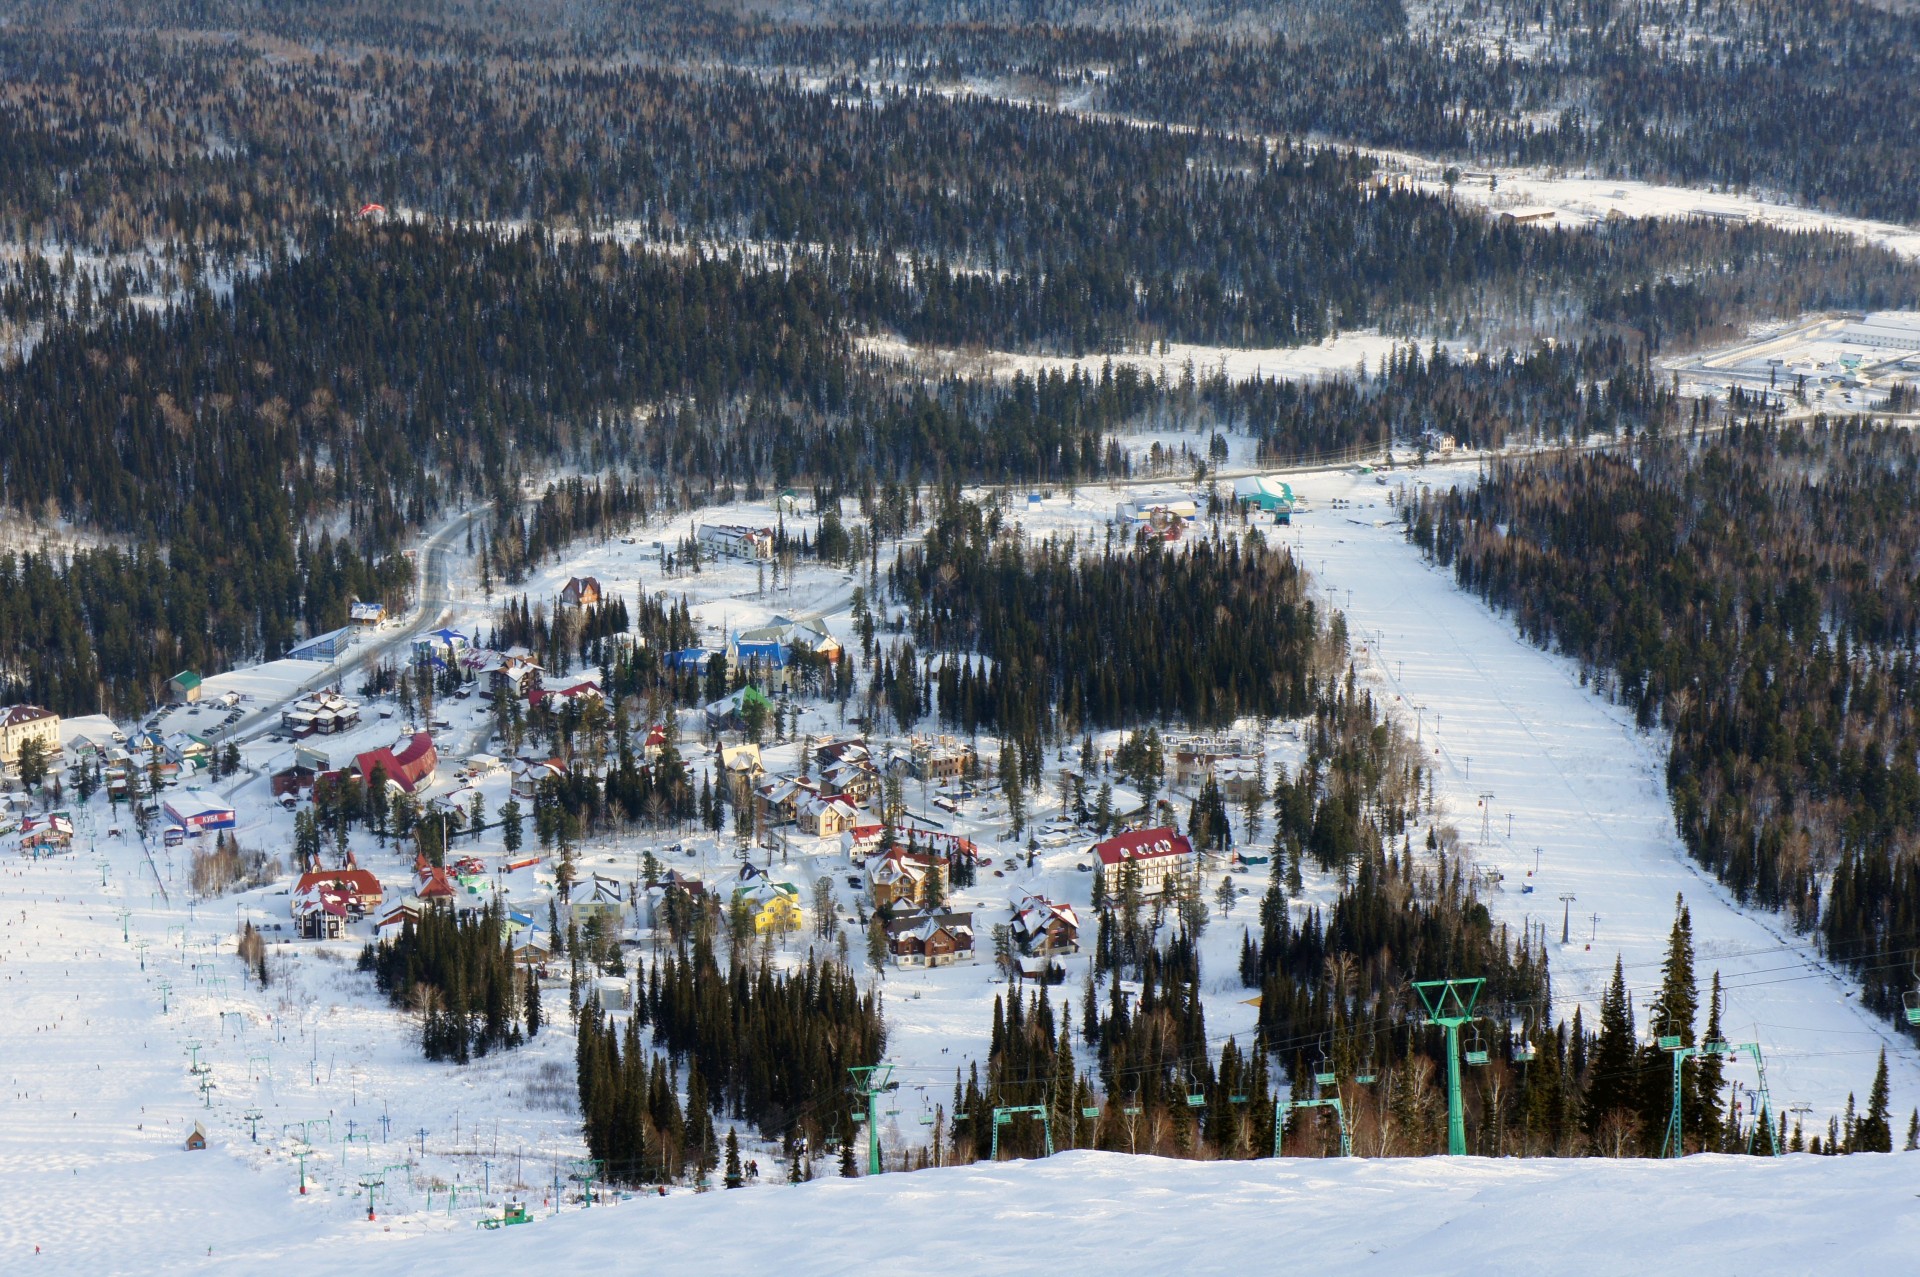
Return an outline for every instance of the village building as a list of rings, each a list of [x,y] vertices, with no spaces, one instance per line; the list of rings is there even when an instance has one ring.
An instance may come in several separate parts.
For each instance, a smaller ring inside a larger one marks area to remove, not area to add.
[[[349,625],[310,638],[290,648],[286,658],[291,659],[323,663],[335,660],[357,641],[358,631],[355,626]]]
[[[56,759],[60,751],[60,717],[51,711],[34,705],[18,704],[0,711],[0,767],[11,769],[17,766],[21,749],[29,740],[41,742],[45,755],[48,760]]]
[[[533,680],[526,693],[529,706],[536,709],[543,707],[556,714],[563,712],[568,705],[578,705],[584,708],[587,704],[604,702],[604,692],[596,679],[586,678],[564,686],[548,687],[539,679]]]
[[[765,773],[759,746],[753,742],[721,747],[717,752],[717,769],[726,787],[729,803],[743,807],[750,801],[757,783]]]
[[[596,577],[570,577],[560,592],[559,598],[562,604],[571,607],[586,607],[597,606],[602,600],[602,589]]]
[[[764,561],[773,559],[775,536],[773,528],[750,528],[739,525],[704,525],[698,529],[698,543],[704,555]]]
[[[387,611],[384,603],[353,601],[349,607],[349,622],[355,626],[373,627],[384,623],[387,618]]]
[[[178,673],[169,680],[167,687],[167,703],[176,705],[197,703],[202,697],[202,679],[198,673],[190,670],[186,670]]]
[[[301,699],[283,711],[281,716],[282,726],[297,740],[313,735],[329,735],[356,727],[360,721],[360,704],[336,693],[327,692]]]
[[[804,923],[798,888],[792,882],[774,881],[763,876],[758,880],[735,888],[734,899],[744,903],[749,913],[756,934],[777,934],[798,931]]]
[[[1265,746],[1256,738],[1235,733],[1216,734],[1170,735],[1166,741],[1166,752],[1171,766],[1174,789],[1184,789],[1196,785],[1211,773],[1224,788],[1230,782],[1242,784],[1264,766]]]
[[[1070,904],[1056,902],[1038,894],[1026,893],[1014,901],[1011,928],[1012,939],[1023,954],[1049,956],[1079,952],[1077,913]]]
[[[1295,507],[1295,495],[1290,485],[1271,476],[1245,476],[1234,481],[1233,498],[1240,505],[1250,510],[1256,510],[1274,515],[1276,524],[1288,524]]]
[[[355,759],[354,768],[364,782],[371,783],[376,770],[383,772],[389,786],[409,795],[417,793],[433,783],[437,776],[438,756],[431,736],[425,732],[415,732],[397,748],[385,747],[360,754]]]
[[[1190,840],[1167,826],[1121,833],[1094,845],[1092,850],[1098,858],[1106,889],[1111,896],[1120,889],[1123,866],[1132,865],[1138,875],[1138,889],[1144,896],[1165,892],[1184,875],[1194,872],[1198,864]]]
[[[625,883],[597,873],[569,885],[566,901],[571,922],[584,934],[590,926],[597,926],[602,935],[615,935],[620,930],[627,903]]]
[[[173,825],[192,835],[233,829],[236,823],[235,809],[215,796],[199,790],[189,789],[168,798],[164,805],[164,814]]]
[[[887,947],[897,965],[904,968],[931,968],[973,961],[975,957],[974,932],[971,913],[938,913],[898,917],[886,923]]]
[[[475,668],[475,678],[485,686],[484,694],[490,698],[520,698],[525,696],[530,685],[537,686],[543,668],[528,656],[489,654]]]
[[[965,742],[943,736],[933,740],[915,737],[911,743],[904,760],[906,771],[913,779],[936,784],[962,779],[975,767],[977,759],[973,747]]]
[[[771,828],[797,823],[799,803],[818,794],[817,787],[810,782],[787,776],[768,776],[754,786],[754,798],[761,828]]]
[[[772,721],[773,705],[757,687],[747,685],[706,706],[704,712],[709,732],[746,732],[748,711],[758,711],[766,724]]]
[[[862,814],[858,807],[845,796],[809,793],[796,804],[796,824],[802,832],[823,838],[840,836],[862,820]]]
[[[370,870],[356,868],[313,870],[301,875],[292,891],[296,895],[318,888],[325,888],[341,896],[345,903],[350,918],[358,918],[377,909],[385,900],[384,890],[377,876]]]
[[[941,852],[896,845],[885,852],[875,854],[866,861],[866,877],[869,894],[875,908],[881,910],[927,906],[936,873],[943,898],[950,889],[950,858]]]
[[[349,910],[346,894],[323,883],[317,883],[307,888],[291,892],[290,910],[299,938],[314,940],[340,939],[345,934]]]

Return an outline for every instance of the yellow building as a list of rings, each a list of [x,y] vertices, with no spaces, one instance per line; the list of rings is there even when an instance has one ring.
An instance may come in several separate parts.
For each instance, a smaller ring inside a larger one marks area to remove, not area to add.
[[[60,754],[60,718],[51,711],[35,706],[25,704],[0,708],[0,764],[9,769],[17,765],[21,748],[30,740],[38,740],[43,747],[45,759],[56,761]]]
[[[789,882],[764,882],[754,886],[738,888],[735,898],[744,900],[752,917],[756,934],[782,933],[800,930],[804,921],[797,888]]]

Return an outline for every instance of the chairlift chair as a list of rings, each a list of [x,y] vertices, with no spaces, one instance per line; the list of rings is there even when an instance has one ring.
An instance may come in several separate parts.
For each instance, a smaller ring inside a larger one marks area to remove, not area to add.
[[[1904,1013],[1907,1023],[1912,1026],[1920,1027],[1920,988],[1904,993],[1903,998]]]
[[[1091,1105],[1081,1107],[1081,1114],[1084,1119],[1097,1119],[1100,1112],[1098,1106]]]
[[[1377,1079],[1377,1072],[1373,1061],[1370,1055],[1356,1072],[1354,1079],[1356,1083],[1363,1085],[1373,1085]]]
[[[1187,1106],[1196,1108],[1204,1106],[1206,1102],[1205,1092],[1200,1089],[1198,1082],[1194,1079],[1191,1070],[1187,1070],[1185,1095]]]
[[[1680,1035],[1660,1035],[1657,1039],[1657,1045],[1659,1049],[1667,1051],[1679,1050],[1683,1044]]]
[[[1515,1063],[1528,1063],[1534,1060],[1536,1056],[1536,1049],[1534,1045],[1529,1039],[1522,1038],[1515,1041],[1512,1050],[1512,1058]]]
[[[1485,1066],[1489,1063],[1490,1055],[1486,1044],[1476,1028],[1463,1048],[1463,1061],[1470,1066]]]

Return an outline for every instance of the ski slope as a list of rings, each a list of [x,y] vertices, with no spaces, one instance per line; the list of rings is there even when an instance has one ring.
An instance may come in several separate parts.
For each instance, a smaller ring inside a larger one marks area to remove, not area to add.
[[[1404,541],[1388,491],[1418,482],[1473,482],[1470,465],[1373,477],[1348,474],[1302,477],[1295,485],[1317,508],[1288,529],[1272,529],[1318,578],[1327,602],[1347,613],[1357,666],[1389,708],[1421,736],[1440,794],[1478,867],[1503,875],[1484,895],[1497,921],[1546,928],[1559,1018],[1582,1004],[1590,1027],[1618,953],[1639,1010],[1657,984],[1678,894],[1690,908],[1704,1019],[1706,987],[1717,969],[1727,989],[1723,1028],[1730,1041],[1761,1045],[1776,1106],[1807,1100],[1825,1117],[1852,1091],[1864,1102],[1879,1049],[1887,1046],[1896,1106],[1902,1114],[1920,1097],[1920,1058],[1890,1025],[1858,1007],[1852,987],[1774,916],[1744,911],[1689,858],[1675,831],[1664,779],[1666,737],[1637,731],[1630,713],[1581,686],[1575,663],[1537,649]],[[1482,824],[1482,794],[1491,794],[1491,817]],[[1565,917],[1570,943],[1559,943]],[[1354,504],[1331,509],[1336,496]]]

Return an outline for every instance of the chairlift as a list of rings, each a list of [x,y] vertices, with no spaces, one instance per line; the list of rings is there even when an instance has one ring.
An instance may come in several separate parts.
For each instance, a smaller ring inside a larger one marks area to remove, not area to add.
[[[1463,1049],[1463,1059],[1468,1066],[1485,1066],[1489,1063],[1490,1055],[1486,1044],[1477,1029],[1472,1029],[1470,1038]]]
[[[1377,1079],[1377,1072],[1370,1054],[1365,1061],[1359,1066],[1354,1078],[1355,1082],[1361,1085],[1373,1085]]]
[[[1189,1069],[1186,1076],[1186,1088],[1185,1095],[1187,1106],[1196,1108],[1204,1106],[1207,1098]]]
[[[935,1125],[935,1117],[930,1113],[924,1113],[919,1117],[918,1121],[920,1125],[929,1127]]]
[[[1678,1035],[1660,1035],[1657,1039],[1657,1045],[1659,1049],[1667,1051],[1676,1051],[1682,1047],[1682,1038]]]
[[[1229,1102],[1234,1105],[1243,1105],[1249,1102],[1249,1095],[1244,1093],[1231,1093],[1229,1096]]]
[[[1330,1053],[1328,1038],[1322,1037],[1317,1060],[1314,1067],[1313,1078],[1317,1087],[1324,1088],[1335,1086],[1338,1080],[1336,1067]]]
[[[1512,1060],[1516,1063],[1528,1063],[1534,1060],[1536,1056],[1536,1048],[1530,1039],[1522,1038],[1515,1041],[1512,1048]]]
[[[1920,955],[1913,962],[1915,988],[1903,995],[1903,1006],[1906,1022],[1911,1026],[1920,1027]]]
[[[1082,1106],[1081,1113],[1082,1117],[1086,1119],[1097,1119],[1100,1112],[1098,1106],[1092,1105]]]

